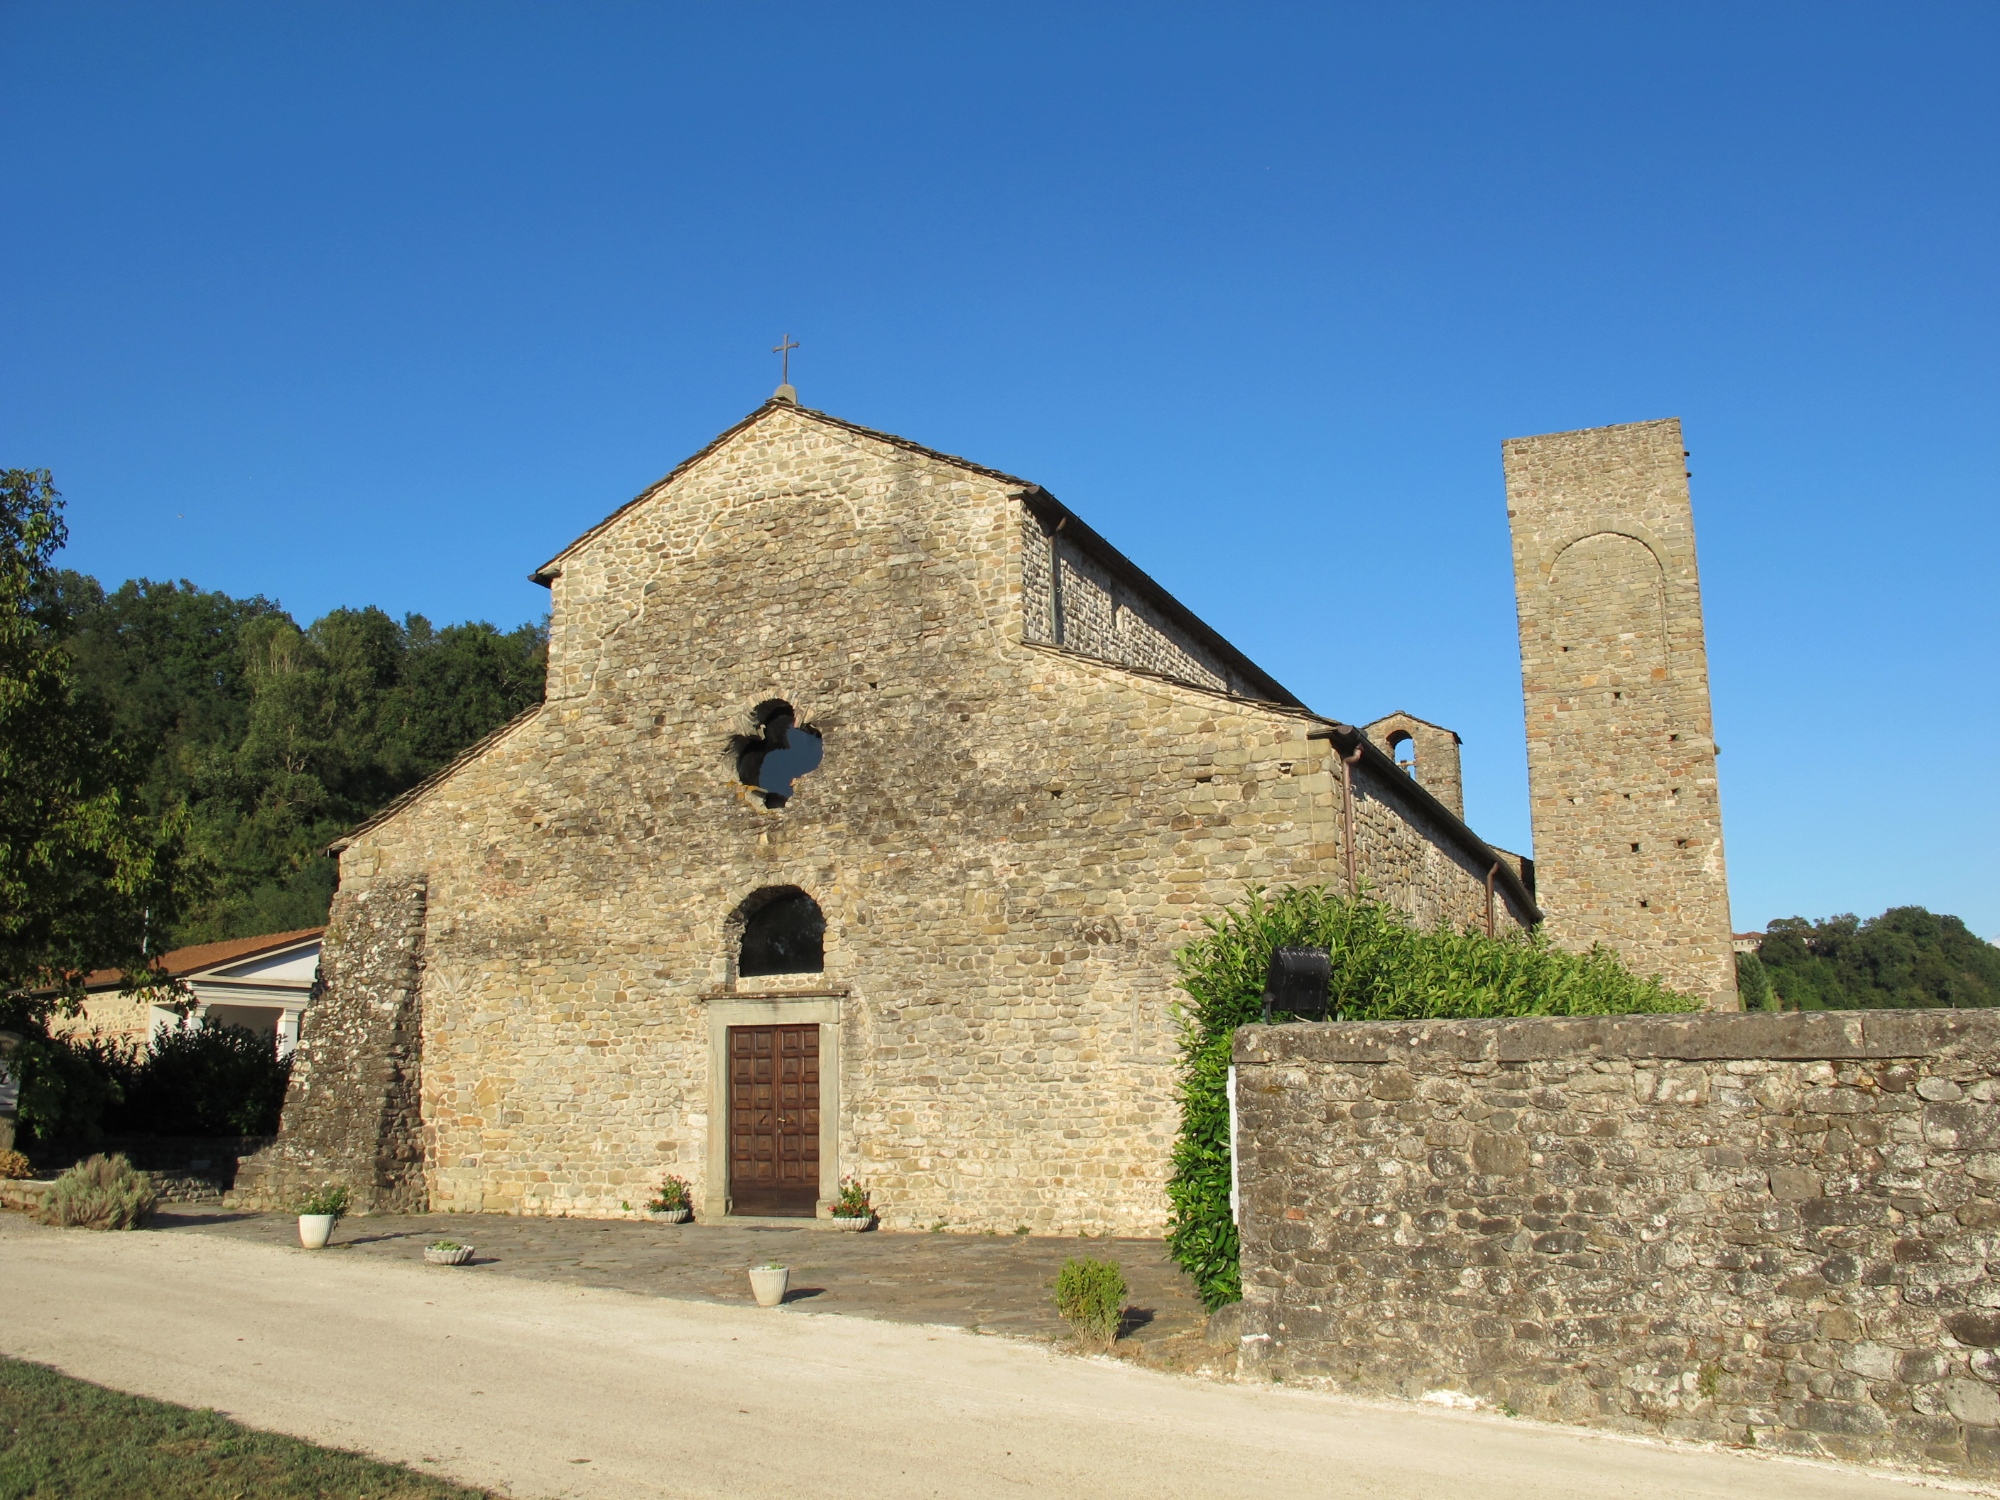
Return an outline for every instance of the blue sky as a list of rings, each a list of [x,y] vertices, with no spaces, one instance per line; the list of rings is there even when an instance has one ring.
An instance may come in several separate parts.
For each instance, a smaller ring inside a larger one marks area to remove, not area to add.
[[[0,464],[51,467],[71,504],[73,567],[272,596],[305,620],[341,603],[516,624],[546,607],[525,573],[769,394],[781,332],[802,340],[793,373],[806,403],[1041,481],[1319,710],[1361,722],[1401,706],[1465,736],[1469,820],[1497,843],[1528,845],[1525,755],[1499,443],[1510,436],[1678,414],[1691,449],[1736,923],[1921,902],[2000,936],[2000,591],[1993,582],[2000,531],[2000,9],[1988,4],[1287,6],[65,5],[0,3],[0,174],[11,223],[0,243]]]

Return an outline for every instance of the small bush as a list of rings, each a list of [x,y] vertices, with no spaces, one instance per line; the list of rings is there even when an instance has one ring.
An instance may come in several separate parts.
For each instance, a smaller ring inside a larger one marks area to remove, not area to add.
[[[297,1211],[301,1215],[331,1215],[337,1220],[346,1214],[351,1196],[346,1186],[321,1186],[309,1194],[301,1201]]]
[[[1119,1262],[1072,1256],[1062,1266],[1055,1282],[1055,1301],[1058,1312],[1069,1324],[1079,1343],[1107,1350],[1116,1339],[1123,1316],[1127,1286]]]
[[[157,1194],[149,1176],[135,1170],[125,1156],[98,1154],[74,1166],[57,1179],[45,1199],[39,1216],[43,1222],[60,1227],[77,1227],[106,1230],[139,1228],[157,1206]]]
[[[25,1036],[13,1054],[12,1066],[19,1085],[17,1121],[33,1141],[44,1143],[61,1139],[95,1143],[104,1135],[104,1115],[123,1098],[118,1076],[106,1067],[95,1048],[60,1038],[32,1034]]]
[[[213,1137],[272,1134],[276,1130],[290,1076],[291,1060],[277,1058],[272,1037],[244,1029],[207,1024],[165,1030],[148,1045],[122,1039],[28,1035],[17,1049],[13,1065],[20,1080],[19,1121],[34,1140],[96,1142],[108,1134]]]
[[[0,1180],[17,1180],[30,1178],[33,1174],[33,1167],[28,1157],[16,1150],[0,1150]]]

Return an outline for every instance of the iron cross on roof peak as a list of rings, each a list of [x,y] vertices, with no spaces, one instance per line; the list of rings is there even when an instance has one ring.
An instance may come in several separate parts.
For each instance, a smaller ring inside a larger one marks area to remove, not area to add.
[[[781,372],[781,384],[772,398],[796,403],[798,394],[789,381],[789,355],[792,350],[802,347],[787,334],[782,336],[780,345],[774,346],[771,352],[780,353],[782,361]]]

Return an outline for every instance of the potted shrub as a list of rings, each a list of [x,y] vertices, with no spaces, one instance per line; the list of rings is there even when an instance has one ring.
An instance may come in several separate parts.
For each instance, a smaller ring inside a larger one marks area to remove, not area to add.
[[[449,1240],[440,1240],[431,1243],[424,1248],[424,1259],[428,1264],[455,1266],[467,1264],[473,1255],[473,1247]]]
[[[691,1184],[679,1176],[667,1175],[655,1196],[646,1206],[647,1215],[656,1221],[675,1224],[687,1222],[692,1216]]]
[[[853,1176],[843,1177],[839,1186],[837,1198],[831,1209],[831,1218],[839,1228],[863,1232],[873,1227],[877,1220],[867,1191]]]
[[[335,1223],[346,1213],[349,1200],[348,1190],[343,1186],[325,1186],[316,1190],[301,1202],[298,1212],[298,1230],[302,1247],[313,1250],[322,1248],[327,1244]]]
[[[772,1307],[780,1305],[784,1299],[788,1288],[789,1268],[775,1263],[767,1263],[749,1268],[749,1274],[755,1299],[760,1307]]]

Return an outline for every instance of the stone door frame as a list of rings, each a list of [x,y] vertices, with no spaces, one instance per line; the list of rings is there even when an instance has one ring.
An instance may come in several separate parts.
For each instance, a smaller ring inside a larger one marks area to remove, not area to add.
[[[708,1122],[701,1218],[709,1222],[722,1222],[728,1215],[729,1153],[729,1076],[728,1038],[730,1027],[819,1024],[820,1031],[820,1081],[819,1188],[816,1215],[824,1217],[837,1195],[840,1178],[839,1145],[841,1110],[840,1024],[842,996],[822,989],[816,992],[720,997],[708,1000]]]

